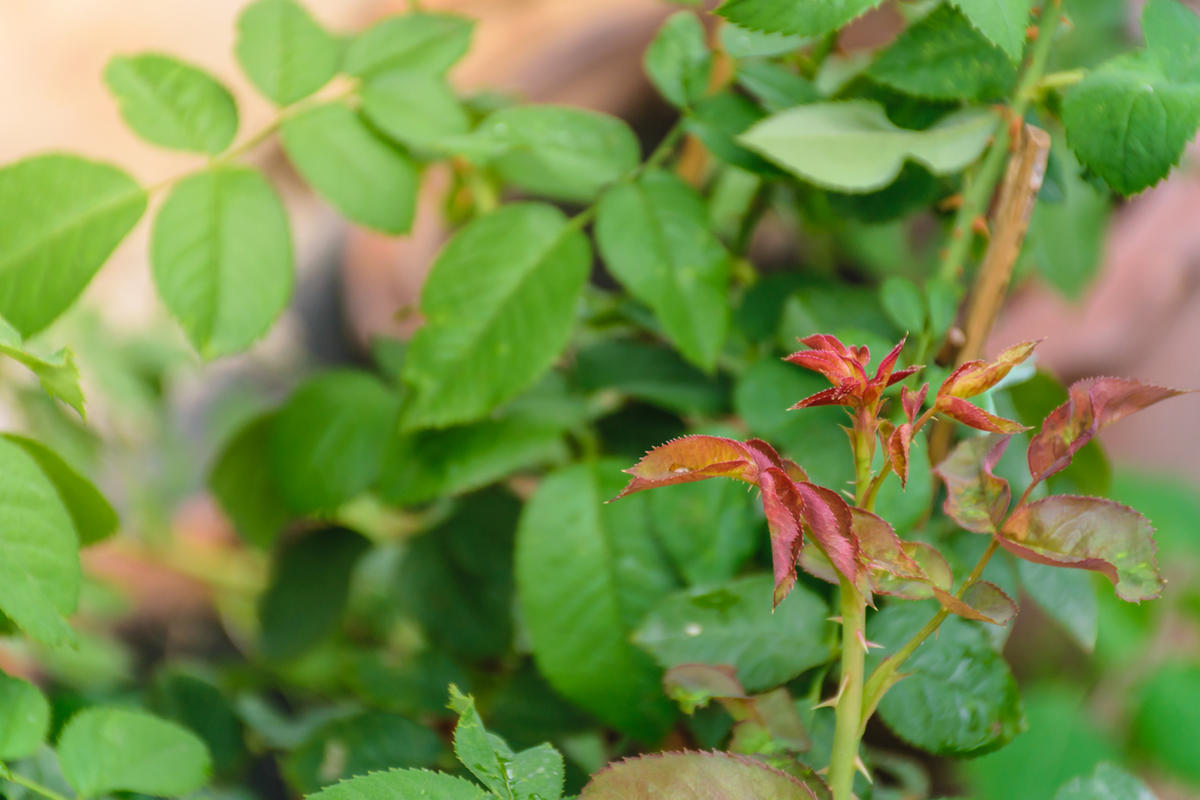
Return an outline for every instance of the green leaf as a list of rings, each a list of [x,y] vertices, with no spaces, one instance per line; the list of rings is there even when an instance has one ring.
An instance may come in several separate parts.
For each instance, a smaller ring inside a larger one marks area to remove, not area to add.
[[[1178,0],[1151,0],[1144,7],[1141,21],[1147,49],[1167,78],[1177,82],[1200,82],[1200,16]]]
[[[812,36],[820,36],[833,31],[879,4],[882,0],[789,0],[785,3],[778,0],[726,0],[717,10],[718,14],[738,25],[756,31]]]
[[[1026,31],[1030,16],[1033,0],[949,0],[952,4],[960,9],[976,28],[1005,52],[1013,62],[1019,60],[1026,41]]]
[[[1039,201],[1035,206],[1029,226],[1027,251],[1037,266],[1040,275],[1069,299],[1079,299],[1100,268],[1110,216],[1109,193],[1100,191],[1080,175],[1080,166],[1060,139],[1056,137],[1051,155],[1061,165],[1063,198],[1057,203]]]
[[[321,726],[285,757],[281,767],[289,783],[298,793],[309,794],[323,787],[356,775],[371,773],[391,767],[416,767],[433,765],[442,750],[442,744],[438,736],[429,729],[401,715],[376,711],[366,711],[340,719],[333,720]],[[398,798],[428,796],[414,793],[391,795]]]
[[[1153,528],[1147,520],[1134,510],[1108,500],[1096,498],[1061,495],[1044,498],[1019,508],[1009,518],[998,536],[1000,544],[1018,557],[1052,566],[1081,568],[1101,572],[1113,582],[1117,595],[1128,602],[1137,602],[1158,597],[1165,585],[1156,567]]]
[[[5,476],[0,485],[0,550],[6,554],[0,561],[0,610],[34,638],[52,646],[72,642],[75,636],[64,617],[75,610],[80,584],[78,541],[72,518],[57,488],[34,456],[17,442],[0,437],[0,473]]]
[[[1101,177],[1115,190],[1125,195],[1135,194],[1161,180],[1179,160],[1200,123],[1200,82],[1178,83],[1166,77],[1156,62],[1145,53],[1132,53],[1116,58],[1097,69],[1068,91],[1063,101],[1062,116],[1068,143],[1081,162]]]
[[[707,481],[664,488],[650,495],[651,514],[655,533],[668,555],[690,585],[712,584],[727,581],[733,577],[766,537],[761,516],[755,507],[754,498],[741,486],[731,481]]]
[[[291,0],[256,0],[242,11],[237,22],[238,35],[235,47],[237,59],[243,70],[258,90],[278,105],[286,106],[309,96],[325,85],[337,73],[343,51],[337,39],[318,24],[303,6]]]
[[[455,686],[451,686],[450,706],[460,717],[454,732],[454,746],[457,757],[472,773],[502,800],[558,800],[563,793],[564,765],[561,754],[549,744],[543,744],[515,754],[503,740],[485,729],[470,696],[463,695]]]
[[[466,133],[470,126],[470,120],[454,92],[442,77],[415,72],[386,73],[367,81],[360,91],[363,113],[380,131],[393,140],[410,147],[429,150],[437,148],[441,139]]]
[[[393,769],[387,771],[358,776],[329,787],[309,796],[309,800],[397,800],[401,798],[420,798],[424,800],[486,800],[490,796],[476,785],[466,780],[445,774],[413,769]]]
[[[81,797],[91,797],[115,791],[127,791],[156,796],[173,797],[190,793],[204,786],[210,771],[210,757],[203,742],[184,728],[146,713],[114,708],[89,708],[74,715],[61,731],[57,747],[61,767],[65,778]]]
[[[1098,608],[1095,589],[1091,576],[1081,570],[1061,569],[1022,560],[1018,560],[1018,569],[1023,587],[1045,613],[1058,622],[1083,650],[1090,653],[1095,646],[1098,630]]]
[[[935,174],[950,174],[963,169],[982,153],[996,127],[998,117],[992,112],[980,109],[969,109],[952,113],[927,129],[918,131],[899,128],[889,121],[883,107],[874,101],[849,100],[806,105],[775,114],[760,122],[738,137],[738,141],[802,178],[823,187],[848,192],[866,192],[884,187],[896,179],[907,159],[919,162]]]
[[[669,337],[689,360],[709,371],[713,370],[727,333],[729,317],[728,289],[730,276],[730,258],[708,226],[707,212],[702,198],[693,188],[671,173],[655,170],[643,174],[635,183],[619,185],[605,193],[598,204],[596,222],[597,245],[609,269],[633,295],[652,307]]]
[[[1194,783],[1200,782],[1200,745],[1194,737],[1181,734],[1186,731],[1195,730],[1200,721],[1200,668],[1192,664],[1175,661],[1161,666],[1145,681],[1138,691],[1133,727],[1134,739],[1140,751],[1146,754],[1155,762],[1178,776]]]
[[[706,42],[704,27],[694,13],[683,11],[671,15],[660,29],[645,54],[644,65],[647,75],[663,97],[675,107],[685,108],[706,92],[712,64],[712,57]]]
[[[248,754],[241,724],[230,701],[215,684],[208,680],[175,667],[160,670],[154,677],[150,699],[151,708],[166,719],[179,723],[192,731],[204,741],[212,757],[215,772],[220,775],[229,775],[242,766]]]
[[[0,672],[0,759],[9,760],[23,759],[33,755],[46,739],[50,722],[50,705],[39,689],[31,683]]]
[[[367,78],[390,72],[418,72],[437,75],[443,74],[465,54],[470,44],[474,23],[466,18],[450,14],[410,13],[384,19],[368,28],[352,41],[346,53],[343,67],[345,72],[356,77]]]
[[[438,256],[422,291],[420,309],[426,321],[412,339],[402,377],[414,390],[404,411],[404,424],[409,428],[441,426],[477,419],[535,382],[564,348],[575,320],[575,305],[589,274],[590,256],[587,240],[557,209],[537,204],[512,204],[474,221],[454,235]]]
[[[63,401],[73,408],[83,419],[86,415],[84,397],[79,383],[80,377],[73,353],[68,349],[63,349],[47,357],[38,355],[27,349],[19,332],[0,316],[0,352],[25,366],[37,377],[42,388],[49,396]]]
[[[168,56],[148,53],[130,57],[113,57],[104,69],[104,80],[117,101],[123,120],[139,136],[149,142],[168,148],[216,155],[224,151],[232,142],[238,128],[238,113],[234,98],[226,88],[206,72]]]
[[[272,477],[269,459],[270,433],[274,419],[274,414],[264,414],[252,420],[237,431],[221,450],[208,476],[208,486],[237,531],[245,540],[262,548],[269,547],[291,519],[293,515]]]
[[[32,439],[14,434],[4,434],[3,438],[21,447],[37,464],[43,474],[53,484],[62,503],[72,520],[80,546],[88,546],[106,539],[117,531],[119,524],[117,513],[94,485],[45,445]]]
[[[1000,748],[1023,729],[1023,715],[1016,680],[980,625],[952,616],[943,622],[936,637],[931,637],[904,664],[905,677],[884,696],[878,711],[891,730],[908,743],[938,755],[976,755]],[[867,638],[882,645],[884,655],[903,645],[932,615],[929,603],[906,602],[889,605],[869,620]]]
[[[269,660],[284,660],[301,655],[336,629],[346,605],[352,570],[369,548],[369,542],[358,533],[342,528],[330,528],[316,531],[290,542],[277,553],[267,588],[259,599],[258,610],[262,652]]]
[[[811,667],[824,663],[831,657],[826,618],[830,611],[822,599],[799,584],[772,613],[771,604],[775,580],[769,575],[761,574],[735,579],[717,588],[692,588],[667,597],[651,611],[633,637],[636,643],[650,652],[663,667],[668,668],[687,663],[724,664],[735,666],[740,681],[751,693],[782,685]]]
[[[280,129],[282,144],[291,162],[309,185],[350,220],[386,233],[396,234],[407,233],[414,217],[419,176],[412,161],[368,127],[356,113],[340,103],[330,103],[312,108],[285,120]]]
[[[127,173],[109,165],[63,154],[30,157],[0,168],[0,314],[26,338],[42,330],[71,305],[118,244],[138,221],[146,207],[146,194]]]
[[[476,661],[503,657],[510,649],[513,632],[512,610],[514,590],[512,552],[521,503],[507,490],[497,487],[464,498],[454,515],[410,542],[393,579],[399,603],[421,626],[427,639],[441,650]]]
[[[623,338],[605,338],[578,350],[575,355],[573,377],[581,389],[587,392],[614,390],[682,415],[715,415],[723,411],[727,404],[727,387],[722,381],[711,378],[683,360],[673,351],[657,346]]]
[[[643,741],[656,741],[669,727],[674,708],[661,691],[660,672],[650,659],[628,641],[631,631],[649,609],[674,588],[670,570],[655,546],[648,525],[644,497],[630,497],[617,504],[603,504],[619,492],[623,484],[620,462],[581,463],[558,471],[545,478],[522,514],[516,546],[516,571],[519,601],[537,663],[550,684],[559,692],[622,731]]]
[[[567,460],[568,452],[563,440],[563,426],[530,419],[509,417],[441,430],[422,431],[394,438],[385,453],[375,491],[385,502],[402,507],[433,501],[440,497],[456,495],[485,486],[519,470]]]
[[[926,308],[925,300],[919,288],[910,279],[899,276],[893,276],[886,279],[880,286],[880,303],[888,317],[894,322],[899,329],[910,334],[915,334],[925,330]]]
[[[281,495],[293,510],[302,513],[331,510],[370,487],[378,476],[388,439],[394,434],[399,402],[395,394],[379,380],[363,371],[335,370],[311,378],[294,391],[272,421],[269,433],[269,455],[272,475]]]
[[[1109,762],[1103,762],[1096,767],[1092,775],[1086,778],[1078,777],[1061,787],[1055,795],[1053,800],[1156,800],[1155,794],[1137,778]]]
[[[874,62],[866,73],[871,79],[911,95],[934,100],[988,100],[1004,97],[1016,81],[1016,67],[1003,51],[990,43],[961,13],[950,6],[940,6],[916,24],[905,30]]]
[[[176,184],[157,215],[151,237],[151,262],[156,288],[168,310],[180,322],[193,346],[208,359],[242,351],[263,335],[289,302],[293,281],[292,247],[287,215],[274,189],[257,170],[236,166],[223,166],[201,171]]]
[[[499,154],[492,163],[504,180],[533,194],[566,201],[587,202],[593,200],[606,185],[614,182],[634,169],[640,161],[640,149],[636,138],[626,123],[613,116],[577,108],[547,105],[512,106],[495,112],[481,123],[474,136],[498,150]]]
[[[810,80],[792,71],[783,65],[772,61],[762,60],[751,60],[738,63],[736,78],[737,84],[759,99],[765,109],[774,112],[817,101],[822,98]]]
[[[719,28],[718,33],[722,47],[727,54],[736,59],[777,56],[793,52],[811,41],[807,37],[751,30],[731,22],[727,22]]]
[[[592,777],[578,800],[658,800],[687,797],[696,800],[813,800],[817,796],[796,778],[752,758],[723,752],[669,752],[628,759],[610,765]]]

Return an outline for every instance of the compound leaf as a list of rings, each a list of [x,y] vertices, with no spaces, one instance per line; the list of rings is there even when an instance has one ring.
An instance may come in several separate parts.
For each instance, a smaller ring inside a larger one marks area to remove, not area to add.
[[[242,11],[237,22],[238,35],[235,51],[239,64],[256,88],[278,105],[285,106],[309,96],[326,84],[337,72],[343,51],[337,39],[318,24],[303,6],[291,0],[257,0]]]

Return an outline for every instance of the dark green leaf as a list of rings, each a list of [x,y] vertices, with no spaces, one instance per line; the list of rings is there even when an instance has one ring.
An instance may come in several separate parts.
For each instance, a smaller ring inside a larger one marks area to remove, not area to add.
[[[917,334],[925,329],[926,307],[924,298],[919,288],[910,280],[903,277],[895,276],[887,279],[880,286],[880,303],[888,317],[894,322],[899,329],[910,334]]]
[[[295,390],[271,421],[268,434],[271,474],[283,498],[294,511],[303,513],[332,510],[371,486],[378,476],[387,443],[394,434],[398,410],[398,399],[388,387],[368,373],[346,370],[339,370],[321,374],[308,380]]]
[[[575,319],[575,303],[587,279],[590,260],[588,241],[557,209],[538,204],[508,205],[467,225],[450,240],[438,256],[422,291],[421,310],[427,321],[412,339],[402,377],[414,389],[403,418],[407,428],[438,427],[477,419],[531,385],[549,367],[565,345]]]
[[[0,168],[0,314],[25,337],[41,331],[71,305],[118,244],[138,221],[146,207],[146,193],[128,174],[112,166],[69,155],[55,154],[31,157]]]
[[[1058,622],[1084,651],[1091,652],[1095,645],[1098,631],[1098,609],[1095,589],[1091,576],[1082,570],[1062,569],[1020,560],[1017,565],[1024,589],[1047,614]]]
[[[298,793],[309,794],[323,787],[354,776],[395,767],[416,767],[433,765],[442,749],[441,740],[432,731],[403,716],[384,712],[367,711],[327,723],[318,729],[285,758],[282,768],[285,776]],[[427,794],[393,794],[392,797],[431,797]],[[379,777],[390,773],[377,773],[369,777]]]
[[[168,148],[216,155],[225,150],[233,140],[238,126],[237,106],[229,91],[206,72],[168,56],[153,54],[111,58],[104,71],[104,80],[119,103],[122,118],[138,135],[147,141]]]
[[[606,192],[598,204],[596,223],[597,244],[610,271],[633,295],[652,307],[668,335],[686,357],[706,370],[713,370],[728,328],[729,255],[709,229],[704,200],[687,184],[671,173],[655,170],[642,175],[635,183],[623,184]]]
[[[734,23],[751,30],[808,36],[820,36],[835,30],[879,4],[882,0],[797,0],[785,2],[778,0],[727,0],[716,10],[719,14]]]
[[[753,497],[733,481],[707,481],[665,488],[652,494],[650,504],[655,534],[675,565],[690,585],[722,583],[732,578],[765,538],[766,534]]]
[[[1054,796],[1054,800],[1156,800],[1154,793],[1143,783],[1135,777],[1109,762],[1102,762],[1088,778],[1076,778],[1063,786]]]
[[[284,120],[280,132],[282,144],[290,160],[309,185],[350,220],[387,233],[396,234],[407,233],[414,217],[419,176],[411,160],[368,127],[356,113],[341,103],[330,103],[310,109]]]
[[[57,748],[63,775],[81,797],[92,797],[116,791],[125,791],[168,797],[190,794],[203,786],[210,772],[210,758],[203,741],[182,727],[146,713],[121,709],[96,707],[80,711],[71,718],[61,732]]]
[[[346,604],[352,571],[359,560],[369,548],[367,539],[347,529],[331,528],[310,533],[299,539],[288,543],[279,551],[272,567],[269,586],[259,600],[260,644],[263,654],[271,660],[290,659],[302,654],[336,630]]]
[[[687,11],[675,13],[667,19],[645,53],[644,66],[651,81],[666,100],[677,107],[686,107],[704,94],[707,89],[712,60],[706,41],[704,28],[695,14]]]
[[[488,800],[488,795],[476,785],[466,780],[445,774],[413,769],[392,769],[388,771],[359,776],[324,789],[310,796],[310,800],[397,800],[401,798],[420,798],[424,800]]]
[[[241,428],[221,450],[208,478],[208,486],[233,524],[235,529],[246,541],[263,548],[269,547],[294,515],[273,480],[269,457],[270,433],[274,420],[274,414],[264,414],[252,420]]]
[[[773,577],[764,574],[736,579],[718,588],[696,588],[677,593],[664,599],[649,613],[635,635],[636,643],[650,652],[661,665],[668,668],[687,663],[726,664],[736,667],[740,681],[750,693],[772,688],[790,680],[809,668],[823,663],[831,657],[826,618],[830,611],[819,597],[799,584],[772,613]]]
[[[1067,149],[1056,138],[1052,156],[1062,165],[1062,202],[1054,203],[1038,201],[1030,221],[1027,250],[1035,262],[1042,277],[1070,299],[1078,299],[1091,282],[1101,264],[1105,238],[1110,216],[1109,196],[1099,191],[1081,176],[1079,165]]]
[[[576,353],[573,374],[581,389],[591,392],[612,389],[681,414],[714,415],[726,408],[725,387],[722,381],[708,377],[669,350],[626,339],[609,338],[581,349]]]
[[[50,707],[45,697],[32,683],[0,673],[0,759],[9,760],[24,759],[34,754],[46,739],[50,722]]]
[[[1138,693],[1133,731],[1138,748],[1155,762],[1178,776],[1194,783],[1200,782],[1200,742],[1184,732],[1195,730],[1200,723],[1200,668],[1192,664],[1173,662],[1158,668],[1145,682]]]
[[[951,0],[982,33],[1004,51],[1013,62],[1018,61],[1024,48],[1033,0]]]
[[[237,22],[238,35],[235,50],[239,64],[257,89],[280,106],[289,105],[311,95],[327,83],[338,71],[342,49],[337,39],[321,27],[302,6],[293,0],[256,0],[242,11]]]
[[[219,774],[227,774],[239,767],[247,755],[241,725],[230,702],[213,683],[196,675],[176,669],[159,671],[154,680],[151,697],[151,707],[162,716],[191,730],[204,741],[213,759],[214,771]]]
[[[417,72],[442,75],[463,56],[469,47],[474,24],[471,20],[455,15],[427,13],[410,13],[384,19],[357,36],[351,43],[346,53],[344,65],[345,72],[356,77],[367,78],[389,72]]]
[[[158,293],[172,315],[180,322],[193,346],[207,359],[242,351],[264,334],[289,301],[293,280],[292,247],[287,214],[273,188],[258,171],[249,168],[226,166],[200,171],[175,185],[156,217],[151,240],[151,264]]]
[[[629,634],[646,612],[674,588],[670,570],[657,550],[648,527],[644,496],[627,498],[616,504],[604,505],[623,487],[622,463],[606,462],[573,465],[546,477],[522,514],[516,549],[516,571],[520,605],[539,667],[554,688],[607,722],[645,741],[655,741],[671,723],[672,707],[659,686],[660,673],[651,660],[629,642]]]

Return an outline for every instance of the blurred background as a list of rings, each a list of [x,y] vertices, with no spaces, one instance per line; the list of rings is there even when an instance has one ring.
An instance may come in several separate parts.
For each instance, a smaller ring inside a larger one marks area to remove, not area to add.
[[[242,579],[221,552],[235,536],[203,488],[214,449],[247,418],[278,400],[302,375],[321,365],[366,363],[373,336],[409,334],[416,322],[410,310],[433,255],[446,235],[441,215],[448,175],[430,174],[412,236],[389,238],[348,224],[300,185],[276,145],[268,141],[251,156],[280,186],[291,216],[300,279],[292,308],[266,339],[246,355],[203,365],[167,318],[152,289],[146,253],[150,214],[120,248],[74,310],[44,337],[77,349],[89,403],[88,428],[56,412],[38,392],[18,393],[3,411],[5,426],[32,428],[72,461],[89,469],[120,508],[130,536],[85,554],[91,572],[110,578],[107,595],[127,649],[97,637],[74,661],[60,657],[49,666],[66,683],[121,685],[139,666],[165,652],[202,653],[230,645],[213,632],[210,586]],[[1149,410],[1101,434],[1111,463],[1112,496],[1139,508],[1159,526],[1171,602],[1128,608],[1103,591],[1095,665],[1063,641],[1035,611],[1022,615],[1008,651],[1026,685],[1030,730],[1003,752],[968,762],[962,769],[984,799],[1026,797],[1021,781],[1052,781],[1122,752],[1143,760],[1164,798],[1200,797],[1200,625],[1200,393]],[[1014,341],[1044,337],[1038,363],[1067,381],[1090,375],[1122,375],[1183,388],[1200,388],[1200,149],[1194,143],[1180,168],[1161,184],[1090,219],[1109,226],[1096,257],[1072,252],[1072,230],[1064,229],[1062,242],[1039,242],[1041,256],[1083,265],[1057,282],[1027,264],[992,336],[989,354]],[[234,89],[245,134],[268,123],[274,112],[237,69],[231,46],[241,0],[4,0],[0,5],[0,164],[45,150],[68,150],[119,164],[149,185],[195,166],[194,158],[146,146],[124,126],[100,76],[109,57],[156,49],[202,66]],[[657,0],[426,0],[424,8],[459,12],[479,20],[474,46],[451,76],[461,90],[493,90],[606,111],[624,117],[647,142],[662,134],[673,118],[641,73],[641,54],[672,6]],[[350,32],[408,6],[401,0],[306,0],[308,9],[329,29]],[[1137,41],[1138,1],[1093,0],[1108,15],[1104,35]],[[887,4],[846,37],[845,47],[875,47],[897,31]],[[765,261],[802,258],[802,251],[765,226],[751,250]],[[41,656],[0,646],[0,668],[27,673]],[[1086,693],[1060,674],[1086,674],[1097,684]],[[1139,699],[1131,719],[1119,700],[1133,691]],[[184,541],[166,552],[153,542]]]

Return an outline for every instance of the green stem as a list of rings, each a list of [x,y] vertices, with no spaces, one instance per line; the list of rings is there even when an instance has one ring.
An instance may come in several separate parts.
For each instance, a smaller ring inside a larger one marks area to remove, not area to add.
[[[975,170],[963,194],[963,200],[953,224],[949,243],[939,265],[938,276],[944,280],[955,280],[960,276],[972,242],[972,225],[975,219],[983,215],[1007,163],[1011,141],[1008,126],[1002,124],[995,134],[993,141],[983,160]],[[1058,4],[1056,0],[1045,4],[1030,58],[1009,107],[1011,116],[1022,121],[1032,100],[1037,94],[1059,19]]]
[[[841,577],[840,600],[842,623],[841,681],[835,711],[836,723],[829,770],[830,785],[834,800],[851,800],[861,734],[859,721],[862,717],[865,653],[865,600],[847,578]]]
[[[12,772],[6,765],[0,764],[0,777],[36,793],[50,800],[69,800],[65,796],[33,780]]]

